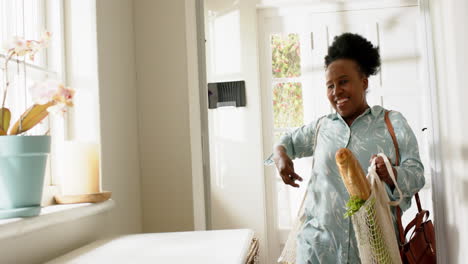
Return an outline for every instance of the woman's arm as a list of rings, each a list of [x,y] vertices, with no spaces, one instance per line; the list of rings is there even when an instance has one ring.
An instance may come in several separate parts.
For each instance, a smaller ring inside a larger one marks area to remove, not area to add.
[[[286,149],[281,145],[279,145],[274,148],[273,159],[277,169],[284,183],[290,185],[294,187],[299,187],[299,185],[294,181],[296,180],[303,181],[303,180],[299,175],[295,173],[294,169],[294,165],[292,161],[286,153]]]
[[[280,141],[274,146],[273,153],[264,163],[268,165],[274,163],[284,183],[295,187],[299,187],[299,185],[295,183],[295,180],[303,181],[301,177],[295,173],[292,159],[311,156],[313,155],[314,147],[315,130],[316,122],[313,122],[296,129],[294,131],[285,133],[280,139]]]
[[[291,159],[313,156],[314,144],[316,121],[314,121],[307,125],[298,128],[290,132],[285,133],[280,139],[278,143],[276,143],[274,148],[274,152],[266,161],[267,164],[273,164],[273,159],[272,159],[276,152],[283,150]]]

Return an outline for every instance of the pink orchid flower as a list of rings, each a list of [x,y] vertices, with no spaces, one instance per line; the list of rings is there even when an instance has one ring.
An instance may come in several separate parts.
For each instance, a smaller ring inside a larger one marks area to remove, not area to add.
[[[46,31],[42,35],[41,40],[26,40],[22,37],[15,36],[6,46],[9,55],[24,56],[29,55],[29,60],[34,60],[35,55],[41,48],[46,48],[49,42],[51,37],[51,33]]]
[[[73,106],[73,99],[75,91],[73,89],[65,87],[64,85],[60,85],[53,98],[53,100],[57,103],[61,103],[67,106]]]
[[[52,100],[55,95],[59,89],[60,86],[63,86],[59,81],[55,80],[48,80],[41,82],[37,82],[30,87],[29,89],[34,102],[34,103],[39,104],[45,104]]]
[[[67,107],[73,106],[73,100],[75,92],[73,89],[66,87],[61,83],[55,80],[45,80],[47,81],[36,83],[30,87],[30,91],[34,102],[37,104],[45,104],[52,101],[54,102],[54,105],[48,108],[48,111],[52,113],[65,112]]]

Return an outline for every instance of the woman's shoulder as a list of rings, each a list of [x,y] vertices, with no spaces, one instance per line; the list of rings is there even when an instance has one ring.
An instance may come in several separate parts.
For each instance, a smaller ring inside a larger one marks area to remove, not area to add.
[[[301,127],[297,128],[304,131],[308,131],[311,132],[316,130],[318,126],[321,126],[324,122],[324,120],[326,116],[324,116],[317,118],[310,122],[305,124]]]
[[[391,121],[399,121],[403,120],[406,121],[406,119],[402,113],[397,110],[391,109],[387,109],[379,105],[375,105],[371,107],[371,111],[373,112],[375,116],[380,116],[384,117],[386,112],[388,112],[388,115]]]
[[[409,130],[407,129],[411,130],[411,128],[407,120],[403,114],[397,110],[390,110],[384,109],[384,110],[389,112],[388,115],[389,119],[397,134],[400,132],[406,133],[405,131]]]
[[[407,121],[404,115],[400,112],[396,110],[386,110],[389,111],[389,117],[390,121],[395,122],[407,122]]]

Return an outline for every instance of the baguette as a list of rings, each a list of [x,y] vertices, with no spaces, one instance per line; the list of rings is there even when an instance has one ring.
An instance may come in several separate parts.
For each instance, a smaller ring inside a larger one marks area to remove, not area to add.
[[[367,180],[365,175],[358,161],[350,150],[345,148],[340,148],[336,153],[335,157],[338,168],[346,188],[350,196],[351,197],[355,196],[365,201],[369,198],[371,192],[370,189],[370,184]]]

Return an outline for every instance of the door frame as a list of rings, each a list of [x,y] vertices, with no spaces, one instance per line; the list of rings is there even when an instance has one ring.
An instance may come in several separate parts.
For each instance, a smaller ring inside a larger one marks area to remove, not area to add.
[[[265,44],[264,33],[264,21],[270,17],[288,14],[295,14],[307,12],[308,14],[359,10],[375,8],[418,6],[419,10],[418,25],[420,32],[422,64],[425,69],[422,76],[428,97],[427,102],[432,129],[428,130],[428,140],[430,157],[433,209],[437,243],[438,263],[445,263],[447,259],[445,237],[445,220],[443,216],[446,212],[443,205],[445,199],[443,195],[445,184],[441,169],[440,144],[440,137],[439,133],[440,121],[438,113],[437,92],[437,86],[435,72],[435,57],[432,39],[432,29],[429,0],[410,0],[404,1],[394,0],[377,2],[373,1],[369,2],[325,3],[307,4],[300,1],[281,1],[275,4],[261,4],[257,6],[258,33],[260,61],[260,67],[265,69],[265,50],[259,45]],[[265,175],[265,199],[267,207],[267,234],[269,238],[268,245],[270,254],[277,251],[280,247],[277,230],[276,207],[275,209],[272,192],[274,181],[269,179],[274,168],[269,167],[264,169]],[[262,110],[264,114],[269,110],[268,106],[271,102],[271,98],[266,91],[266,74],[260,69],[261,98]],[[270,153],[273,143],[270,138],[263,137],[264,153]],[[272,131],[273,128],[271,122],[262,116],[263,131]],[[275,260],[276,256],[268,256],[270,262]]]
[[[192,179],[193,183],[194,215],[194,226],[195,230],[211,230],[212,226],[211,215],[211,195],[210,188],[211,184],[210,169],[209,134],[208,111],[207,69],[206,56],[205,21],[204,0],[195,0],[196,45],[196,55],[192,54],[197,61],[198,67],[198,98],[194,97],[190,97],[191,103],[199,106],[199,121],[191,120],[199,130],[199,135],[195,132],[190,134],[196,142],[200,144],[201,158],[196,160],[202,162],[202,175],[196,179]],[[190,0],[185,1],[186,6],[193,5]],[[199,209],[202,212],[194,212]],[[194,22],[192,20],[186,23]],[[191,16],[187,14],[186,17]]]
[[[425,75],[427,91],[429,95],[429,104],[433,130],[428,131],[430,140],[430,151],[432,191],[433,212],[436,237],[437,245],[436,243],[437,259],[437,263],[447,263],[448,260],[446,244],[445,229],[446,225],[444,216],[445,214],[445,199],[443,192],[445,189],[445,179],[442,170],[442,159],[440,155],[441,151],[440,143],[441,139],[439,132],[441,121],[438,113],[437,90],[438,90],[436,76],[435,56],[433,40],[433,29],[431,19],[429,0],[419,0],[419,5],[420,15],[419,20],[421,32],[421,37],[425,39],[421,42],[423,46],[421,50],[425,52],[422,57],[425,61],[426,70],[424,71]]]

